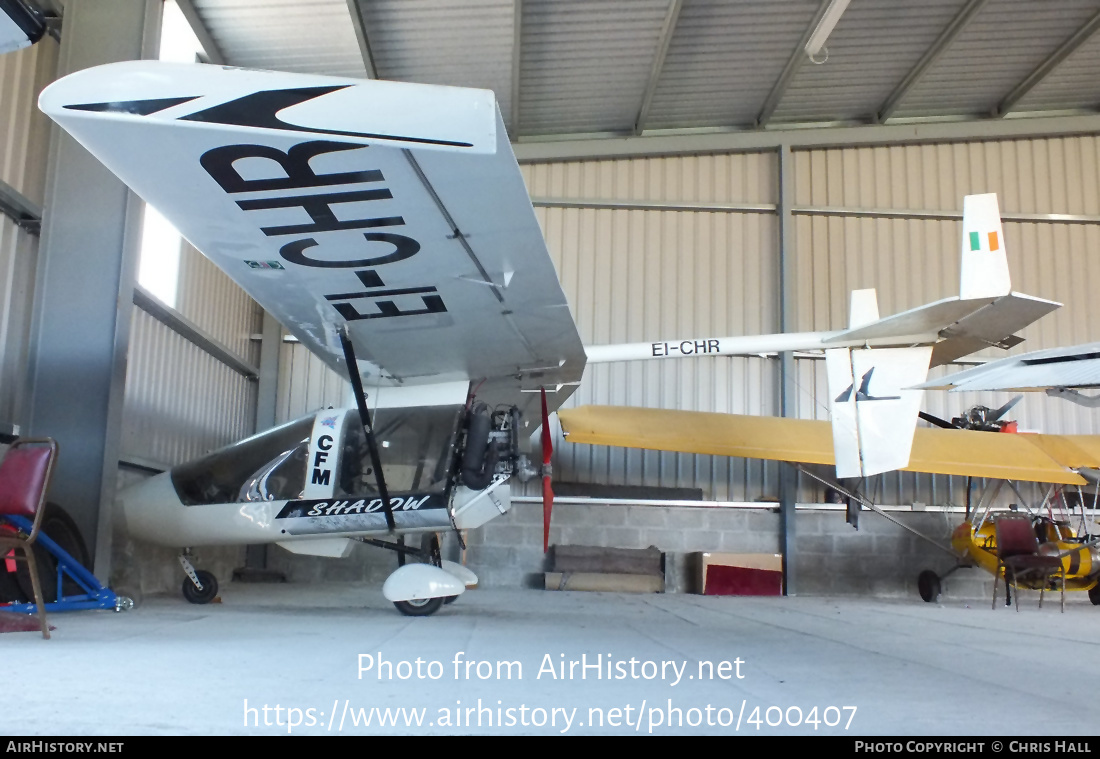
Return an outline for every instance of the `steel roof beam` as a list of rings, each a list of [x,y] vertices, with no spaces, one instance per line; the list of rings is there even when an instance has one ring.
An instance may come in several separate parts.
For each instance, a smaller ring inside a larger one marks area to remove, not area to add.
[[[926,72],[931,67],[962,32],[989,0],[969,0],[928,49],[892,92],[888,96],[876,113],[874,118],[875,122],[881,124],[890,118],[901,102]]]
[[[206,58],[208,62],[219,65],[227,65],[228,61],[213,38],[191,0],[176,0],[177,5],[202,47]]]
[[[805,47],[821,20],[830,4],[830,0],[823,0],[803,34],[765,100],[755,122],[756,127],[764,127],[774,114],[786,90],[806,58]]]
[[[39,235],[42,219],[42,209],[5,182],[0,181],[0,213],[9,217],[21,228],[34,235]]]
[[[997,106],[994,112],[995,116],[1004,116],[1054,69],[1064,61],[1093,36],[1100,27],[1100,11],[1064,42],[1044,61],[1009,92]]]
[[[717,132],[649,135],[639,137],[621,136],[580,139],[575,135],[565,134],[556,139],[531,140],[512,145],[518,161],[588,160],[690,153],[757,152],[775,150],[782,145],[789,145],[796,150],[888,144],[907,144],[1054,137],[1089,134],[1100,135],[1100,114],[1075,115],[998,119],[939,121],[877,125],[841,126],[823,128],[751,129]]]
[[[372,79],[378,79],[377,70],[370,45],[366,21],[362,9],[357,0],[346,0],[354,31],[360,50],[367,78]]]
[[[682,6],[682,0],[671,0],[660,33],[655,55],[640,108],[634,123],[634,134],[639,135],[643,132],[651,104],[663,67],[664,63]]]

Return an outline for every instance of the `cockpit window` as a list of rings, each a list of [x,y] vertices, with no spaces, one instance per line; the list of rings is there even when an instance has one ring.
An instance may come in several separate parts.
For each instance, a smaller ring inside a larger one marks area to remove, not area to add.
[[[373,414],[375,436],[388,490],[392,493],[409,492],[443,492],[447,485],[453,464],[455,443],[464,408],[460,406],[436,406],[429,407],[378,409]],[[346,416],[336,496],[364,496],[377,494],[377,481],[372,468],[366,436],[357,413],[353,411]]]
[[[281,500],[299,498],[304,488],[309,441],[315,416],[311,414],[254,436],[172,469],[170,478],[183,505],[199,505],[257,500]]]
[[[300,498],[303,493],[309,448],[309,439],[300,442],[297,446],[282,453],[273,460],[267,463],[251,476],[242,487],[237,499],[242,502],[280,500],[288,500]]]

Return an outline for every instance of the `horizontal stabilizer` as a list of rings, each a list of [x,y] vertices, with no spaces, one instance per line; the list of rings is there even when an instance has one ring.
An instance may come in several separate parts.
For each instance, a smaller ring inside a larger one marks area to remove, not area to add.
[[[955,297],[944,299],[855,328],[843,331],[827,339],[826,344],[845,345],[879,341],[889,338],[939,336],[932,353],[931,366],[946,364],[962,356],[990,347],[1010,347],[1021,341],[1014,334],[1041,317],[1060,307],[1060,303],[1013,292],[999,297],[965,300]]]
[[[834,465],[830,424],[825,421],[685,411],[604,406],[582,406],[557,412],[567,442],[710,455],[716,455],[823,465]],[[1100,436],[1069,436],[997,433],[917,427],[909,462],[904,471],[1082,485],[1087,482],[1072,469],[1083,467],[1100,468]]]

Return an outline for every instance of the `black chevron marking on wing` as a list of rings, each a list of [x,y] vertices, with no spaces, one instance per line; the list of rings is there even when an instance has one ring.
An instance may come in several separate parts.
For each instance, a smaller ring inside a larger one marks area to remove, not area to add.
[[[279,119],[278,114],[282,110],[351,86],[347,85],[336,85],[259,91],[180,118],[182,120],[238,126],[387,140],[403,142],[461,147],[472,147],[472,143],[433,139],[429,138],[315,128],[290,124]]]
[[[199,96],[189,96],[191,97],[164,98],[128,101],[123,101],[68,105],[64,106],[64,109],[97,112],[123,113],[146,116],[189,101],[195,100]]]

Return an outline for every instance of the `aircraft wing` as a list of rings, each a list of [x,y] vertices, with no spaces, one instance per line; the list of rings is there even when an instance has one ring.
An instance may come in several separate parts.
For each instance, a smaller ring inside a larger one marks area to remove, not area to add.
[[[484,380],[491,401],[537,408],[539,386],[565,387],[548,398],[556,409],[583,374],[585,353],[532,208],[491,91],[277,73],[212,66],[135,61],[98,67],[74,73],[43,90],[39,106],[167,219],[303,343],[339,373],[346,374],[338,332],[347,327],[366,387]]]
[[[0,54],[30,46],[39,40],[46,32],[46,22],[41,12],[36,8],[15,0],[8,2],[0,2]]]
[[[582,406],[557,412],[567,442],[828,465],[834,465],[833,440],[830,423],[825,421],[698,412],[603,406]],[[1069,436],[997,433],[929,428],[917,428],[907,471],[1052,483],[1086,485],[1086,480],[1073,469],[1100,467],[1100,436]]]
[[[1049,388],[1085,388],[1100,387],[1100,342],[1075,346],[1035,351],[994,361],[916,386],[928,389],[1004,391],[1042,390]]]

